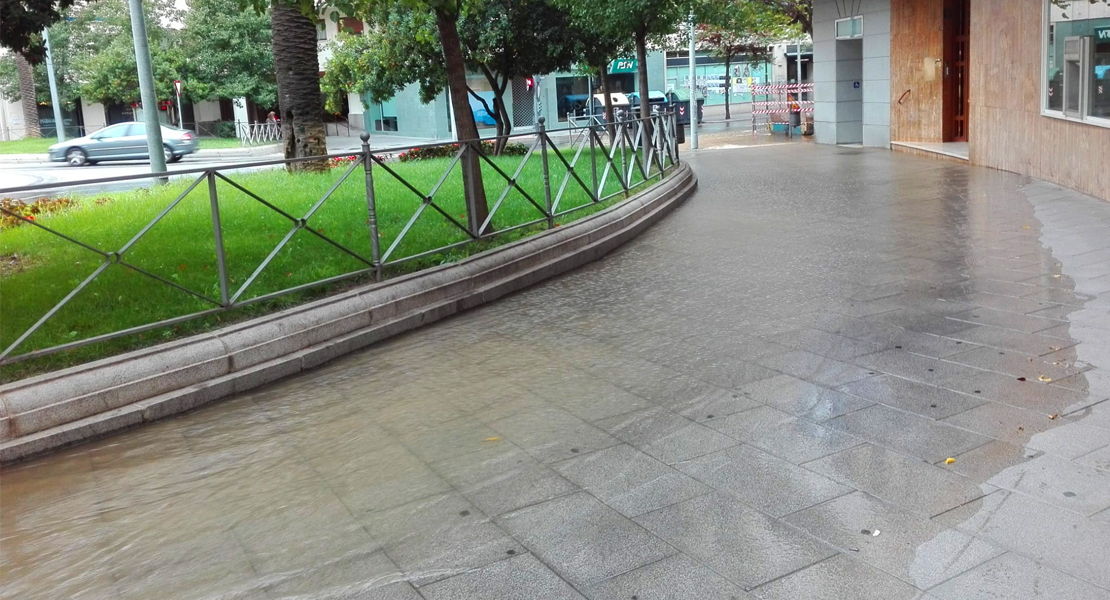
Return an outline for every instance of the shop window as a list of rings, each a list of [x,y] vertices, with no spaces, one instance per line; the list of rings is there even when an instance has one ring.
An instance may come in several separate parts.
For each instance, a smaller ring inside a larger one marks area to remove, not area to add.
[[[1045,0],[1045,29],[1042,37],[1044,44],[1043,114],[1110,127],[1110,3],[1091,3],[1086,0]]]

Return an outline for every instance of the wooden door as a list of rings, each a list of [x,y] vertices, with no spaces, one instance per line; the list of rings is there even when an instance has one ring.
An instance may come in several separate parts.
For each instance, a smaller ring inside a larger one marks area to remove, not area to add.
[[[946,0],[944,15],[944,52],[943,141],[964,142],[968,140],[969,97],[969,79],[970,0]]]

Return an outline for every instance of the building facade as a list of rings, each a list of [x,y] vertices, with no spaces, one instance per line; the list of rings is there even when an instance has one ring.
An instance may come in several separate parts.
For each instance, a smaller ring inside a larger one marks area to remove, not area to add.
[[[965,158],[974,164],[1016,172],[1055,182],[1107,200],[1110,195],[1110,66],[1110,3],[1104,0],[814,0],[815,128],[818,143],[859,145],[938,153]]]

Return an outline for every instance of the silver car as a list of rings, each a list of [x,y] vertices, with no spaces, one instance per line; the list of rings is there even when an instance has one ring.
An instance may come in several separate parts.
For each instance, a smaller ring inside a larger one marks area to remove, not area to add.
[[[51,161],[59,162],[63,161],[72,166],[80,166],[101,161],[122,160],[149,160],[145,123],[139,122],[126,122],[112,125],[86,136],[65,141],[49,147],[49,157]],[[161,126],[164,154],[167,162],[176,162],[185,155],[197,152],[199,144],[196,135],[187,130]]]

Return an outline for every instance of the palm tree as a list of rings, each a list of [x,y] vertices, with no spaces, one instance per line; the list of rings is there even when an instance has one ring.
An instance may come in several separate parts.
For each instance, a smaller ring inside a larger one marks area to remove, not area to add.
[[[327,155],[326,136],[323,121],[322,97],[319,82],[319,69],[317,42],[317,27],[313,20],[302,12],[297,3],[289,0],[271,0],[271,22],[273,38],[273,51],[284,152],[287,159]],[[292,164],[291,169],[320,170],[326,168],[326,161],[306,161]]]
[[[24,136],[28,138],[38,138],[42,136],[39,124],[37,99],[35,87],[33,67],[22,54],[15,52],[15,58],[18,74],[22,111],[25,128]]]

